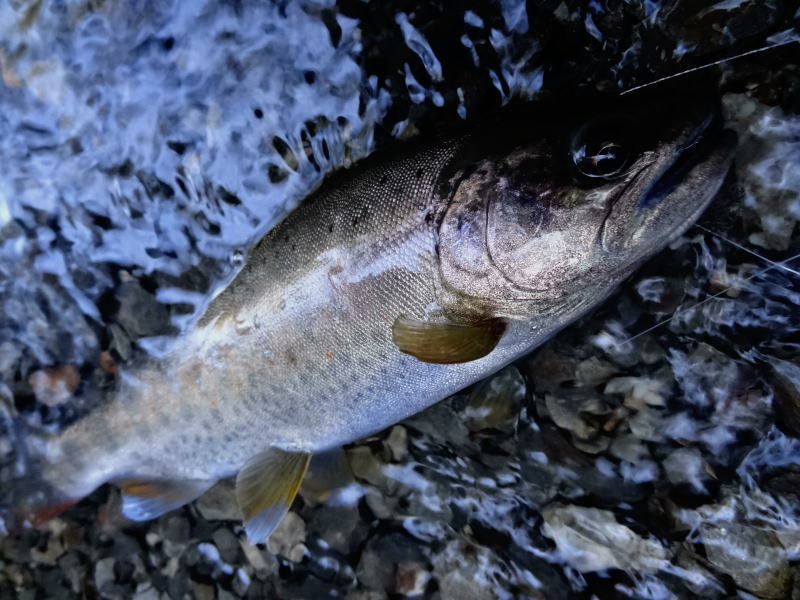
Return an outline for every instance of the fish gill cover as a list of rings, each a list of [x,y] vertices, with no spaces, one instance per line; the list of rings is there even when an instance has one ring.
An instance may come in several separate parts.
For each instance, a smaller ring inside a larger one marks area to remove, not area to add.
[[[800,534],[797,495],[800,427],[799,270],[797,221],[800,217],[797,43],[701,72],[725,96],[725,115],[742,140],[733,177],[698,227],[646,266],[601,310],[486,382],[347,450],[357,483],[322,501],[308,490],[264,548],[247,546],[225,483],[192,505],[151,523],[133,524],[119,517],[119,496],[107,486],[42,529],[4,537],[0,543],[0,593],[12,597],[268,597],[294,598],[416,596],[449,598],[572,597],[722,598],[740,592],[767,598],[789,597],[796,585]],[[514,101],[613,93],[760,46],[796,40],[798,15],[790,2],[502,2],[491,3],[333,2],[9,2],[0,7],[0,388],[5,403],[34,427],[57,429],[94,409],[98,398],[79,391],[113,379],[116,365],[141,351],[158,353],[164,341],[188,324],[242,263],[247,248],[321,182],[326,173],[417,134],[434,135],[480,119]],[[13,450],[3,437],[5,481],[14,467]]]

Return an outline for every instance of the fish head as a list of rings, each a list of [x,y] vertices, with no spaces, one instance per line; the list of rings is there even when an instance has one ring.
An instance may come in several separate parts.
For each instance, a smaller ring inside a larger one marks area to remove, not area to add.
[[[734,132],[723,129],[714,103],[703,101],[693,103],[665,103],[636,107],[626,106],[575,120],[567,126],[547,122],[530,132],[530,141],[514,142],[502,149],[502,133],[499,140],[476,142],[492,148],[485,158],[461,168],[439,230],[439,253],[444,284],[470,297],[510,306],[521,300],[542,301],[551,304],[553,299],[613,287],[645,260],[674,240],[694,222],[716,194],[729,169],[736,143]]]

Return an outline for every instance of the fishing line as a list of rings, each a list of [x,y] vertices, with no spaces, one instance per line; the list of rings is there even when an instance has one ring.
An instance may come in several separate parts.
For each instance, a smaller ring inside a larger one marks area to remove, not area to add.
[[[716,237],[730,244],[735,247],[744,251],[750,254],[775,267],[782,269],[799,277],[800,277],[800,271],[795,270],[784,265],[771,260],[744,246],[698,224],[694,224],[695,227]]]
[[[691,68],[680,72],[662,77],[653,81],[636,86],[620,92],[620,96],[678,77],[684,75],[728,62],[736,59],[755,54],[794,43],[800,42],[798,39],[790,39],[752,50],[696,67]]]
[[[677,311],[667,318],[644,330],[621,342],[615,342],[616,347],[620,347],[670,322],[676,317],[692,310],[720,296],[735,286],[731,285],[720,291],[687,308]],[[790,262],[800,258],[800,253],[779,263],[767,261],[773,263],[741,280],[739,283],[744,283],[753,279],[775,268],[785,268],[784,263]],[[794,270],[786,269],[792,272]]]

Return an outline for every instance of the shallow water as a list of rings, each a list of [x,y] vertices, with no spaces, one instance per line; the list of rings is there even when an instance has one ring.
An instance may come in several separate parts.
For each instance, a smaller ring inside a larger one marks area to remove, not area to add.
[[[793,597],[800,549],[800,516],[797,510],[800,361],[800,259],[773,266],[800,253],[796,222],[800,217],[800,131],[796,44],[703,72],[702,78],[725,93],[726,116],[742,140],[734,174],[700,224],[644,268],[600,310],[494,378],[348,450],[356,482],[321,503],[308,489],[265,549],[246,547],[225,483],[199,502],[151,523],[131,524],[120,517],[118,492],[105,488],[42,529],[2,540],[0,590],[9,596],[54,597],[80,593],[104,597],[338,597],[590,598]],[[513,100],[621,90],[767,43],[791,40],[797,19],[788,3],[544,3],[537,8],[510,0],[453,7],[399,3],[53,3],[11,3],[0,8],[0,165],[0,385],[28,422],[56,429],[95,407],[91,398],[69,391],[113,376],[114,365],[140,351],[158,352],[166,338],[185,327],[242,262],[246,248],[320,183],[325,173],[420,132],[429,136],[480,119]]]

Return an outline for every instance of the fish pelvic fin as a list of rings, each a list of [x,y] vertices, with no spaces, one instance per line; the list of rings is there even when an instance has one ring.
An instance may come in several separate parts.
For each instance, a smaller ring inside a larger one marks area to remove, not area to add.
[[[450,364],[470,362],[488,355],[497,345],[507,327],[503,320],[494,318],[472,323],[432,322],[400,316],[395,321],[392,327],[392,340],[400,351],[415,357],[420,361],[437,364]]]
[[[44,456],[51,436],[31,429],[16,414],[10,401],[11,395],[4,395],[0,389],[0,434],[8,439],[12,448],[8,461],[0,466],[0,534],[5,535],[38,526],[55,517],[81,499],[60,491],[46,476],[47,467],[51,467]]]
[[[245,530],[249,541],[253,544],[264,542],[274,530],[289,509],[297,493],[309,465],[311,454],[287,452],[274,447],[251,458],[240,471],[236,480],[236,495],[243,517]]]
[[[122,512],[125,517],[134,521],[145,521],[153,519],[182,506],[194,500],[215,484],[217,480],[185,480],[177,481],[157,480],[153,481],[129,479],[117,482],[122,492]]]
[[[345,453],[341,446],[334,449],[319,453],[315,453],[311,459],[307,473],[302,483],[299,494],[308,502],[325,502],[333,491],[351,484],[355,481]]]

